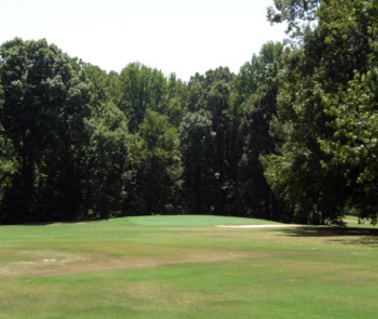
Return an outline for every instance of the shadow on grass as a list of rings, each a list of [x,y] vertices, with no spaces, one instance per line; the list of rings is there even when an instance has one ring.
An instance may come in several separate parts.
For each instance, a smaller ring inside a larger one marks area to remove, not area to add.
[[[306,226],[304,227],[292,228],[288,228],[280,231],[285,233],[285,235],[295,237],[329,237],[333,241],[342,242],[346,244],[352,244],[350,243],[361,244],[378,245],[378,229],[366,228],[337,227],[321,226]],[[346,238],[351,237],[348,239]]]

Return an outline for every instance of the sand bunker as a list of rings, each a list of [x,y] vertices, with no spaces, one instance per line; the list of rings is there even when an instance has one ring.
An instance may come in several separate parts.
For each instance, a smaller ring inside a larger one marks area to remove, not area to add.
[[[253,229],[264,228],[277,228],[296,227],[300,227],[303,225],[291,224],[264,224],[258,225],[254,224],[256,225],[220,225],[216,227],[225,228],[249,228]]]

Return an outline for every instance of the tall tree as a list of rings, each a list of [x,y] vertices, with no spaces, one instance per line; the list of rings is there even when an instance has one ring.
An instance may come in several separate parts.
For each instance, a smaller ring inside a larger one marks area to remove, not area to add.
[[[233,174],[232,170],[233,159],[232,146],[233,142],[232,137],[232,117],[229,99],[231,89],[230,84],[224,81],[215,81],[207,89],[204,96],[206,103],[206,109],[210,112],[212,120],[212,129],[214,136],[212,147],[212,156],[209,160],[209,164],[214,168],[216,180],[214,180],[213,191],[213,201],[214,213],[219,214],[225,214],[229,213],[229,207],[231,203],[231,191],[234,186]]]
[[[369,17],[377,9],[373,1],[355,1],[341,4],[336,1],[321,2],[316,12],[318,23],[314,29],[306,33],[302,48],[292,53],[288,61],[279,98],[278,116],[272,127],[277,137],[281,138],[280,154],[268,157],[268,161],[266,175],[271,186],[278,194],[282,194],[302,218],[311,222],[323,222],[327,219],[337,222],[345,206],[355,189],[355,169],[347,175],[342,167],[334,164],[332,151],[328,148],[330,144],[322,141],[332,141],[335,137],[335,114],[341,114],[340,104],[335,97],[353,88],[349,83],[354,79],[356,72],[367,72],[368,62],[371,55],[369,31],[373,29],[374,19]]]
[[[180,207],[181,185],[182,183],[181,178],[182,172],[181,159],[179,149],[179,142],[177,130],[170,124],[167,117],[151,110],[147,110],[145,120],[141,123],[139,133],[130,136],[129,146],[128,163],[129,167],[128,172],[126,188],[128,195],[126,210],[128,214],[178,213],[182,211]]]
[[[116,99],[115,103],[126,115],[129,120],[129,129],[132,134],[139,130],[139,125],[143,122],[148,108],[160,113],[164,113],[166,106],[167,80],[161,72],[155,69],[153,69],[139,63],[131,63],[122,70],[117,81],[119,95]]]
[[[5,194],[12,185],[12,181],[15,174],[19,168],[19,161],[17,160],[13,144],[11,140],[6,135],[2,125],[0,123],[0,223],[6,217],[3,211],[3,200]],[[3,105],[4,101],[3,96],[3,90],[0,81],[0,110]]]
[[[271,6],[268,9],[268,20],[272,23],[278,23],[287,22],[287,32],[291,37],[296,38],[302,38],[308,29],[313,25],[317,18],[317,12],[319,8],[321,1],[319,0],[274,0],[275,8]]]
[[[201,110],[197,112],[189,112],[184,118],[181,124],[180,131],[181,149],[184,167],[183,177],[184,183],[185,195],[188,211],[192,213],[205,214],[212,212],[214,210],[212,193],[213,187],[216,181],[216,175],[215,167],[210,162],[213,157],[213,152],[212,147],[215,136],[212,126],[211,114],[207,111]]]
[[[234,152],[235,138],[235,119],[230,103],[231,85],[234,75],[226,68],[221,68],[208,71],[204,76],[197,74],[191,79],[188,85],[188,114],[185,118],[181,130],[181,138],[185,161],[185,174],[189,179],[185,184],[189,197],[196,200],[195,208],[218,214],[230,214],[234,207],[233,203],[236,165],[236,157]],[[207,195],[199,195],[197,187],[207,187]],[[203,140],[199,141],[201,135],[203,133]]]
[[[285,210],[281,201],[276,198],[266,181],[263,167],[260,161],[261,156],[275,153],[275,140],[270,133],[270,122],[272,118],[276,113],[277,106],[276,102],[280,75],[284,67],[284,46],[280,43],[270,43],[263,45],[259,55],[254,55],[251,61],[243,66],[235,80],[233,92],[233,103],[239,107],[241,113],[240,134],[242,154],[240,160],[240,177],[239,175],[241,204],[248,215],[263,218],[279,220],[285,220],[290,216],[284,215]]]
[[[167,115],[169,119],[171,124],[173,124],[178,129],[180,125],[186,112],[187,87],[185,83],[178,79],[175,74],[171,74],[167,81],[167,87],[166,106],[162,113],[162,114]]]
[[[3,44],[0,48],[2,62],[0,72],[0,77],[4,87],[4,103],[0,111],[0,120],[7,136],[11,139],[20,162],[20,168],[13,180],[13,188],[8,192],[3,206],[8,213],[8,222],[30,221],[57,217],[70,219],[76,217],[80,209],[81,196],[80,179],[81,181],[80,168],[82,157],[80,144],[85,136],[83,118],[88,115],[88,107],[87,88],[79,76],[80,67],[78,63],[71,59],[54,45],[49,45],[45,40],[35,41],[24,41],[20,39],[15,39]]]
[[[126,199],[125,185],[126,175],[128,132],[128,122],[124,113],[116,107],[112,101],[111,90],[111,77],[99,68],[94,66],[88,65],[84,69],[86,84],[88,82],[91,99],[90,103],[91,107],[91,113],[89,118],[85,120],[85,127],[89,137],[88,145],[83,145],[85,152],[85,162],[84,169],[86,178],[83,187],[85,186],[85,198],[84,203],[89,213],[88,218],[106,218],[122,214],[123,206]]]
[[[322,162],[324,169],[339,171],[345,176],[346,182],[351,190],[346,205],[358,210],[361,217],[369,217],[375,223],[377,219],[378,202],[376,194],[378,190],[378,169],[376,157],[378,149],[378,39],[378,24],[375,18],[378,14],[378,7],[375,1],[356,1],[339,5],[334,1],[330,1],[328,6],[323,8],[319,14],[323,22],[319,29],[326,34],[327,54],[339,55],[344,68],[339,73],[340,83],[335,90],[327,91],[323,99],[325,113],[333,118],[329,125],[333,129],[333,134],[319,141],[322,150],[332,158],[327,162]],[[334,72],[335,66],[326,68]],[[336,63],[328,61],[329,66]]]

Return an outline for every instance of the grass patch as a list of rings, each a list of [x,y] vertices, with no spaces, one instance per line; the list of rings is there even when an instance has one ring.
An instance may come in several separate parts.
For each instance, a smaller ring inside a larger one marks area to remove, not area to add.
[[[355,216],[349,215],[348,215],[344,217],[343,221],[345,222],[347,227],[367,228],[378,229],[376,226],[371,224],[369,219],[361,219]]]
[[[154,215],[156,216],[129,217],[127,220],[132,224],[138,225],[153,226],[164,226],[187,227],[207,226],[224,225],[238,225],[261,224],[275,224],[277,223],[261,219],[251,218],[230,217],[207,215],[180,215],[176,216],[164,215]]]
[[[307,318],[325,318],[362,319],[376,318],[378,307],[376,301],[378,277],[376,270],[378,259],[378,237],[374,229],[367,232],[363,229],[342,232],[337,228],[319,227],[252,229],[217,228],[213,225],[265,223],[265,221],[211,216],[155,216],[151,217],[133,217],[93,223],[57,224],[33,226],[0,226],[0,319],[36,318],[40,319],[77,318],[89,319],[102,318],[223,318],[241,319],[250,318]]]

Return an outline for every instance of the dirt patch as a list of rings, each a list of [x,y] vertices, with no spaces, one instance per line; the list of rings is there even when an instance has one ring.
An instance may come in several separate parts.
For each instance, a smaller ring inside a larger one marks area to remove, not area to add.
[[[19,253],[17,257],[18,261],[11,262],[0,268],[0,276],[15,276],[39,273],[42,273],[54,267],[59,266],[85,261],[85,257],[79,255],[67,253],[59,251],[49,250],[36,250],[34,251],[23,251]]]

